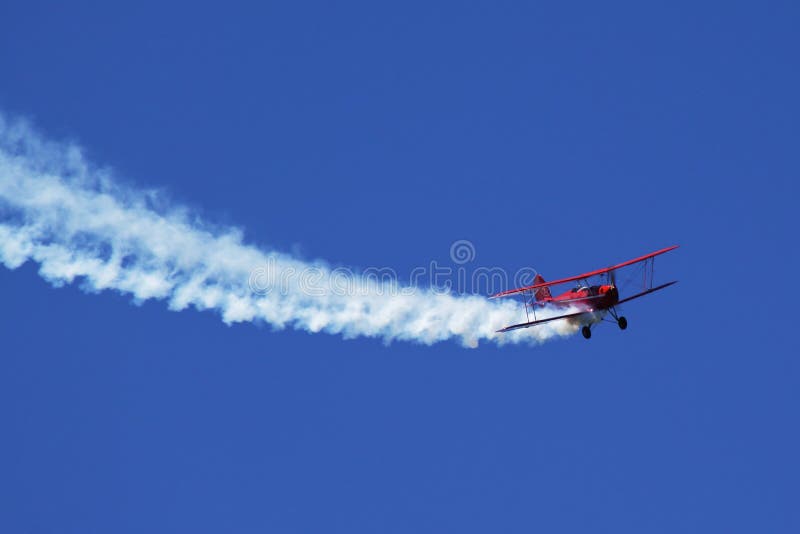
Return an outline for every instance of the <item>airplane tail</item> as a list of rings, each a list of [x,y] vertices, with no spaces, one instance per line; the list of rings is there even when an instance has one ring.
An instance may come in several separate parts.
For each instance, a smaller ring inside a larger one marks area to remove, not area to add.
[[[540,301],[552,298],[551,293],[549,287],[543,287],[535,290],[534,295],[536,301]],[[545,281],[541,274],[537,274],[533,281],[533,285],[545,283]]]

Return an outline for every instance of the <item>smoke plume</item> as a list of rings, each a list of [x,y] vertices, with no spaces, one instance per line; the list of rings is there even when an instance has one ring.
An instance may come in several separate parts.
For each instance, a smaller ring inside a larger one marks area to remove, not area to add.
[[[498,328],[523,321],[524,313],[519,302],[491,301],[479,296],[455,296],[429,288],[389,287],[389,283],[357,276],[349,291],[309,290],[308,281],[285,273],[312,272],[316,289],[337,286],[336,273],[324,263],[302,261],[287,254],[247,245],[238,230],[217,228],[203,222],[190,211],[179,206],[165,206],[161,195],[120,185],[110,171],[91,165],[76,145],[47,141],[23,121],[0,118],[0,262],[12,270],[29,261],[37,263],[42,277],[55,286],[77,282],[88,292],[111,290],[130,295],[134,300],[163,299],[171,310],[179,311],[190,307],[218,312],[224,322],[263,322],[277,329],[290,328],[341,335],[346,338],[362,336],[427,344],[452,339],[472,348],[484,339],[499,343],[537,342],[574,333],[577,327],[559,320],[535,328],[504,334],[495,334]]]

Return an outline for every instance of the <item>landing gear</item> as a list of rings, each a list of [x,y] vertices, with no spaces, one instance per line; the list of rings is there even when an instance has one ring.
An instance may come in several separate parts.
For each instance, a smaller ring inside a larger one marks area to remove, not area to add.
[[[589,326],[583,326],[581,330],[582,334],[585,339],[590,339],[591,337],[591,330]]]
[[[609,311],[616,322],[618,326],[621,330],[625,330],[628,325],[627,320],[624,316],[618,315],[616,309],[612,306]]]

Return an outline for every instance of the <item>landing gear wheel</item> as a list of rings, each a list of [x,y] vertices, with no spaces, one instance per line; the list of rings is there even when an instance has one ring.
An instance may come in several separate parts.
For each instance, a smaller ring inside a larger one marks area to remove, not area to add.
[[[626,329],[628,325],[627,320],[624,316],[620,316],[617,321],[618,325],[621,330],[625,330]]]
[[[591,338],[591,330],[589,326],[583,326],[581,331],[584,338],[587,339]]]

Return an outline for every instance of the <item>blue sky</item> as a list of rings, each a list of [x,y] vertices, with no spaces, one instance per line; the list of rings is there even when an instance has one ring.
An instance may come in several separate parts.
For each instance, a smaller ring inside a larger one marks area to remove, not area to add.
[[[390,267],[404,274],[433,260],[447,262],[451,242],[468,238],[476,247],[475,265],[536,268],[549,278],[571,275],[676,243],[683,246],[656,263],[656,274],[681,284],[625,308],[631,326],[624,333],[605,324],[588,343],[579,336],[534,347],[484,345],[472,351],[449,341],[431,346],[285,331],[249,324],[225,326],[213,312],[170,312],[161,301],[132,305],[129,297],[110,292],[88,295],[76,285],[53,289],[30,262],[15,270],[1,269],[0,446],[0,530],[7,532],[709,532],[798,531],[798,383],[791,275],[798,269],[795,223],[800,76],[796,67],[798,7],[790,2],[538,6],[529,3],[445,4],[305,3],[207,5],[139,2],[134,6],[24,2],[0,6],[0,110],[31,119],[49,138],[79,142],[92,160],[141,188],[159,187],[209,220],[241,228],[248,242],[342,265]]]

